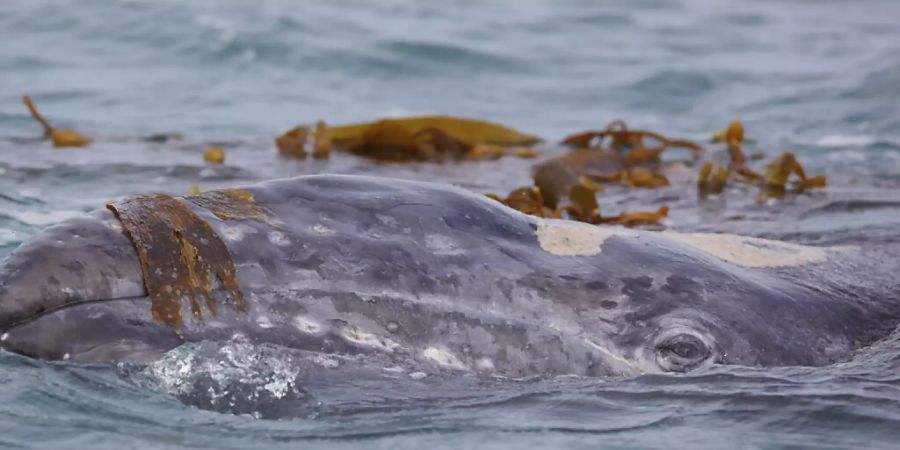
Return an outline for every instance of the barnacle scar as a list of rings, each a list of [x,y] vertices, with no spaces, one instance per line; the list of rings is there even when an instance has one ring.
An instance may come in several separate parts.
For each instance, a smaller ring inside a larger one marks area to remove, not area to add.
[[[607,238],[614,236],[634,237],[638,234],[629,230],[619,228],[605,227],[555,219],[540,219],[537,225],[536,234],[540,245],[543,250],[549,253],[560,256],[591,256],[600,253],[602,249],[602,245]]]

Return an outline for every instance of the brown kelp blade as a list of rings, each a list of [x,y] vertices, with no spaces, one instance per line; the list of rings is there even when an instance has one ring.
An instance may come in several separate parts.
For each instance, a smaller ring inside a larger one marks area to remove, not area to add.
[[[187,300],[192,314],[198,321],[203,319],[202,305],[205,304],[210,314],[215,315],[216,307],[213,295],[214,277],[232,298],[237,309],[245,310],[243,297],[238,285],[234,263],[226,246],[214,230],[181,200],[162,194],[135,197],[124,201],[106,205],[122,224],[139,257],[146,289],[151,300],[153,317],[177,331],[183,323],[182,310],[183,300]]]
[[[698,191],[702,194],[719,194],[724,190],[731,175],[731,171],[728,167],[724,167],[711,161],[706,161],[701,168],[698,178]]]
[[[527,146],[541,142],[540,138],[492,122],[448,116],[420,116],[413,117],[388,119],[401,125],[413,134],[427,128],[436,128],[457,139],[474,144],[491,144],[505,146]],[[354,141],[364,134],[366,130],[377,122],[369,122],[335,127],[331,128],[333,141],[339,145],[349,141]]]
[[[286,157],[300,159],[305,159],[307,155],[306,147],[309,136],[309,129],[305,126],[298,126],[284,133],[283,135],[276,138],[275,142],[280,154]]]
[[[648,211],[628,213],[617,216],[602,218],[600,223],[610,223],[622,225],[628,227],[632,227],[642,225],[654,225],[659,223],[668,216],[669,209],[668,206],[662,206],[656,211]]]
[[[204,153],[204,160],[211,163],[216,164],[223,164],[225,160],[225,152],[223,148],[215,146],[207,148],[207,149]]]
[[[38,111],[29,95],[23,95],[23,101],[33,117],[42,126],[46,137],[50,137],[52,142],[55,147],[80,147],[85,146],[91,143],[92,139],[73,130],[65,129],[56,129],[49,124]]]
[[[313,147],[313,157],[316,159],[328,159],[332,150],[333,145],[330,130],[326,123],[322,120],[319,120],[316,125]]]
[[[320,120],[316,127],[313,155],[319,159],[327,158],[332,149],[346,150],[357,155],[383,161],[401,162],[430,160],[441,161],[448,158],[457,159],[492,159],[504,156],[535,157],[536,153],[529,145],[540,142],[539,138],[491,122],[447,116],[424,116],[418,117],[383,119],[371,122],[333,127],[328,127]],[[309,127],[299,126],[276,138],[276,144],[283,155],[301,158],[305,158]]]

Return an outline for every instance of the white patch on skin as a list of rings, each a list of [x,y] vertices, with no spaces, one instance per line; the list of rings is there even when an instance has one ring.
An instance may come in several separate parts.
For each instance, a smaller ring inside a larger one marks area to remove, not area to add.
[[[304,316],[296,316],[294,319],[294,325],[303,332],[311,334],[317,334],[321,332],[323,327],[318,322],[308,318]]]
[[[228,240],[237,242],[243,240],[244,236],[243,232],[240,228],[228,226],[229,225],[221,225],[219,230],[221,235]]]
[[[428,347],[422,353],[424,358],[431,360],[440,365],[446,367],[461,370],[465,370],[466,368],[455,355],[445,350],[434,347]]]
[[[776,267],[788,267],[823,262],[827,260],[828,254],[826,249],[758,238],[726,234],[704,233],[682,233],[666,231],[659,234],[673,240],[690,245],[725,261],[749,268]]]
[[[592,256],[600,253],[605,240],[613,236],[636,237],[637,233],[625,229],[592,225],[556,219],[543,219],[538,222],[536,233],[541,248],[549,253],[560,256]]]
[[[384,338],[380,338],[375,334],[364,332],[352,326],[346,326],[341,332],[342,337],[349,342],[362,346],[375,348],[385,352],[392,353],[400,346],[397,343],[389,339]]]
[[[751,268],[798,266],[826,261],[828,256],[827,249],[758,238],[727,234],[705,233],[682,233],[670,231],[654,233],[677,242],[689,245],[725,261]],[[539,219],[536,232],[539,243],[542,249],[552,254],[562,256],[592,256],[600,253],[605,240],[612,236],[627,237],[636,237],[641,236],[635,231],[619,228],[597,226],[553,219]]]
[[[268,329],[274,327],[274,325],[271,321],[268,316],[260,316],[258,317],[257,318],[257,325],[261,328]]]
[[[583,338],[586,343],[612,360],[628,368],[630,373],[644,374],[647,371],[645,370],[634,363],[614,353],[607,348],[588,338]]]
[[[272,231],[268,234],[268,238],[271,243],[277,246],[286,246],[290,244],[289,239],[285,235],[285,234],[279,231]]]
[[[123,228],[119,222],[117,221],[113,221],[109,220],[103,222],[106,227],[112,230],[119,232],[123,232]]]
[[[418,380],[426,377],[427,375],[426,373],[422,372],[414,372],[409,374],[409,377],[413,379]]]
[[[495,366],[493,362],[490,358],[484,357],[476,360],[476,368],[483,371],[491,371],[495,370]]]
[[[340,366],[340,362],[332,356],[328,355],[322,355],[318,354],[313,357],[313,362],[325,368],[336,368]]]
[[[428,250],[437,255],[460,255],[465,253],[465,249],[459,247],[458,243],[455,240],[448,236],[436,234],[429,234],[425,236],[425,246]]]
[[[9,337],[9,333],[8,332],[6,333],[2,333],[4,334],[0,335],[0,342],[2,342],[6,341]]]
[[[333,229],[329,228],[322,224],[317,224],[312,227],[312,228],[314,232],[320,235],[327,236],[331,236],[336,234],[336,233]]]
[[[386,215],[380,214],[376,214],[376,219],[377,219],[383,224],[389,227],[395,227],[399,226],[397,221],[394,217]]]
[[[119,298],[130,297],[141,294],[143,290],[143,285],[124,278],[114,278],[109,281],[110,291],[113,298]],[[171,291],[171,286],[167,285],[169,292]]]

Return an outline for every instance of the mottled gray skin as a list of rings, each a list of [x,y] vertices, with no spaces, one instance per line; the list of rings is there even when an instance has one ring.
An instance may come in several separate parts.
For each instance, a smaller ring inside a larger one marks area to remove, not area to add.
[[[850,358],[855,350],[890,334],[900,320],[896,280],[897,258],[885,262],[860,251],[845,251],[840,258],[783,269],[742,267],[655,232],[609,237],[598,254],[566,257],[543,250],[535,233],[541,219],[525,216],[489,199],[444,185],[355,176],[311,176],[271,182],[246,188],[272,215],[265,221],[221,221],[204,208],[185,202],[215,228],[231,251],[249,310],[245,314],[221,304],[217,317],[188,321],[182,331],[185,341],[228,339],[237,332],[256,341],[327,353],[375,352],[426,368],[518,376],[563,374],[610,375],[689,370],[714,363],[759,366],[824,365]],[[150,360],[183,342],[173,331],[152,320],[136,254],[111,213],[101,210],[45,230],[10,255],[0,269],[0,328],[3,348],[35,357],[97,362]]]

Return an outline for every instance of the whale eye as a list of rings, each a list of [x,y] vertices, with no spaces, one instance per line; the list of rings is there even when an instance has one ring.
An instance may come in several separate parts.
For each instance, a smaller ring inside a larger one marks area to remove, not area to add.
[[[657,358],[660,365],[664,370],[676,372],[684,372],[696,367],[706,360],[712,354],[709,348],[703,341],[697,337],[689,334],[679,334],[661,342],[657,346]]]

